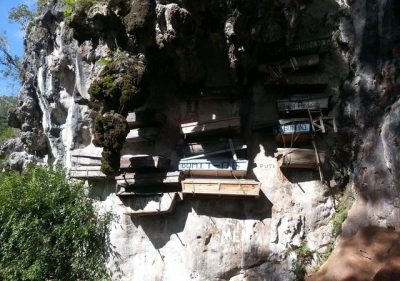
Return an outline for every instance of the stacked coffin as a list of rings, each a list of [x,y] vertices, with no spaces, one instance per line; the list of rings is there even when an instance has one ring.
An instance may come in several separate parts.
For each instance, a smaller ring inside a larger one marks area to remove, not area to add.
[[[183,157],[179,162],[178,168],[186,178],[182,183],[182,192],[185,194],[216,195],[221,196],[251,196],[255,197],[259,195],[260,185],[258,182],[245,179],[248,168],[248,160],[242,158],[238,158],[236,152],[245,150],[247,146],[242,144],[241,140],[228,138],[240,133],[240,117],[234,117],[216,120],[210,120],[206,122],[198,122],[186,123],[181,125],[181,131],[186,140],[197,140],[197,142],[189,142],[177,147]],[[208,141],[202,141],[206,136]]]
[[[279,148],[275,155],[281,168],[319,168],[322,180],[321,166],[325,159],[325,154],[318,151],[314,138],[315,132],[320,132],[325,133],[327,123],[331,125],[336,133],[336,124],[333,118],[324,117],[324,114],[328,112],[330,107],[330,95],[323,94],[328,83],[327,77],[319,73],[318,68],[324,53],[328,51],[331,45],[330,36],[322,38],[315,38],[307,40],[295,42],[288,48],[288,52],[289,58],[278,62],[272,63],[259,67],[259,71],[266,73],[266,86],[279,87],[279,90],[286,92],[286,96],[277,100],[277,109],[280,116],[285,119],[280,119],[277,124],[273,127],[273,133],[276,140],[283,148]],[[312,146],[308,146],[311,142]]]
[[[312,169],[319,168],[322,177],[321,167],[325,159],[325,152],[319,152],[313,139],[314,134],[319,127],[325,133],[324,121],[325,117],[322,117],[323,113],[329,111],[329,102],[330,96],[318,94],[310,94],[306,95],[290,95],[285,98],[277,100],[277,106],[279,114],[286,117],[296,117],[294,118],[280,119],[277,126],[274,127],[274,134],[277,142],[289,148],[279,148],[275,156],[277,158],[279,167],[284,168],[301,168]],[[303,145],[308,142],[312,142],[313,149],[301,148],[292,148],[298,144]]]
[[[121,174],[115,178],[117,183],[117,193],[125,207],[125,214],[136,216],[163,214],[172,212],[177,201],[181,198],[179,195],[180,172],[169,172],[170,163],[169,159],[159,155],[137,154],[126,154],[121,156],[120,163],[120,168]],[[129,113],[127,117],[128,124],[131,129],[126,140],[126,144],[141,144],[155,141],[158,137],[162,120],[165,117],[154,110],[145,109]]]
[[[101,158],[102,148],[89,146],[83,149],[79,149],[71,151],[70,155],[71,162],[70,177],[72,178],[84,180],[103,180],[108,177],[101,171]]]

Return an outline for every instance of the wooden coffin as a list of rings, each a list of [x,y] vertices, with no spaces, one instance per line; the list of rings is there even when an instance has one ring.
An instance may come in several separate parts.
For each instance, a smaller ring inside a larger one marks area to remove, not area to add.
[[[132,216],[142,216],[159,215],[171,213],[174,209],[176,203],[182,199],[177,192],[172,192],[170,193],[165,193],[156,195],[142,196],[138,196],[126,198],[122,200],[124,204],[125,208],[124,214]]]
[[[252,180],[238,179],[186,179],[181,182],[182,186],[182,191],[184,194],[203,195],[230,196],[250,196],[255,197],[259,196],[260,188],[260,183],[256,181]]]
[[[98,147],[86,147],[88,148],[74,150],[70,152],[71,161],[73,166],[100,166],[101,164],[101,160],[102,156],[101,154],[103,149]]]
[[[248,165],[248,160],[221,159],[190,159],[188,160],[180,160],[179,165],[179,170],[182,171],[185,176],[191,176],[196,177],[196,176],[219,177],[245,177],[247,173]]]
[[[275,126],[273,130],[277,142],[291,143],[296,142],[305,142],[311,140],[312,128],[308,118],[300,118],[294,119],[283,119],[279,120],[279,125]]]
[[[177,152],[180,156],[185,157],[202,154],[213,155],[230,151],[230,145],[228,139],[223,139],[219,141],[212,141],[193,143],[187,143],[177,146]],[[247,146],[243,144],[242,140],[236,139],[232,139],[232,143],[234,150],[242,150],[247,148]]]
[[[329,82],[328,77],[322,74],[306,73],[293,73],[291,74],[286,74],[278,79],[274,78],[267,79],[265,85],[269,88],[273,88],[284,89],[289,91],[293,91],[300,92],[298,91],[309,93],[316,93],[321,92],[325,90]]]
[[[320,61],[318,53],[313,55],[310,55],[297,57],[293,57],[287,60],[271,63],[264,65],[259,65],[258,68],[259,71],[268,73],[270,76],[274,77],[274,76],[278,78],[282,72],[293,71],[304,68],[319,65]]]
[[[101,165],[101,157],[99,158],[81,157],[77,157],[73,156],[71,157],[71,161],[73,165],[82,166],[97,166]]]
[[[154,141],[157,137],[159,133],[160,128],[150,127],[149,128],[145,128],[131,129],[126,138],[126,142],[129,143],[138,143],[143,142]]]
[[[181,130],[182,134],[187,135],[194,135],[214,133],[219,133],[217,132],[224,133],[228,132],[231,133],[240,133],[240,117],[236,117],[232,118],[215,120],[211,120],[206,122],[196,122],[181,124]]]
[[[281,99],[277,100],[277,105],[279,113],[290,114],[296,114],[303,113],[307,114],[307,110],[320,110],[325,111],[329,109],[329,100],[330,96],[314,95],[293,95],[285,99]]]
[[[174,186],[178,185],[181,179],[181,174],[178,170],[178,172],[154,173],[126,173],[122,175],[116,177],[117,185],[122,186],[133,186],[131,187],[140,186],[152,186],[156,185],[169,186]]]
[[[134,171],[147,170],[167,170],[170,164],[170,160],[161,156],[141,155],[122,155],[120,163],[120,170],[130,170]]]
[[[166,117],[159,113],[155,110],[149,109],[144,109],[146,110],[141,110],[133,112],[128,113],[128,115],[126,119],[128,124],[130,128],[137,128],[153,126],[158,126],[162,123],[160,122]]]
[[[102,180],[108,177],[101,170],[101,166],[77,166],[79,167],[74,167],[70,169],[70,177],[72,178],[86,180]]]
[[[316,152],[312,149],[287,148],[286,148],[278,148],[276,153],[274,155],[277,159],[279,167],[284,168],[297,168],[314,169],[318,168],[318,161]],[[325,161],[325,152],[319,152],[318,155],[321,166]]]
[[[320,53],[327,52],[330,48],[332,41],[330,36],[326,36],[326,37],[317,38],[309,40],[300,41],[296,42],[289,47],[289,53],[294,54],[301,54]]]

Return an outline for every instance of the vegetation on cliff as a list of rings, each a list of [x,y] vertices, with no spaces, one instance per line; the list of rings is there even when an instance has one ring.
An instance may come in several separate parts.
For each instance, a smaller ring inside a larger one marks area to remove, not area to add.
[[[18,130],[13,128],[10,128],[7,123],[7,119],[8,111],[15,106],[16,102],[16,98],[15,97],[11,97],[3,96],[5,97],[0,97],[0,144],[2,143],[8,139],[15,137],[18,132]]]
[[[98,216],[92,203],[85,194],[82,184],[70,183],[63,170],[57,168],[31,167],[23,174],[9,172],[0,174],[0,280],[29,280],[33,281],[52,280],[103,280],[109,278],[105,267],[107,248],[106,250],[108,228],[110,221],[110,215]]]

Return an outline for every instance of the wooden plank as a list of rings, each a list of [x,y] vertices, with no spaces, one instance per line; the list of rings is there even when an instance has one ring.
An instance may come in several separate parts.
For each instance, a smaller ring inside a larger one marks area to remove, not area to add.
[[[121,157],[120,165],[120,169],[127,170],[137,171],[144,170],[167,170],[169,167],[170,163],[170,159],[165,158],[161,156],[141,155],[125,155]]]
[[[154,141],[157,137],[159,133],[159,128],[150,127],[150,128],[131,129],[126,138],[126,142],[131,143],[145,142],[150,141]]]
[[[203,195],[230,196],[248,196],[255,197],[259,196],[260,188],[260,183],[252,180],[222,179],[187,179],[182,182],[182,191],[184,194]]]
[[[217,131],[223,132],[227,131],[239,133],[240,131],[240,117],[232,117],[234,118],[216,120],[212,120],[205,122],[198,122],[186,123],[181,125],[181,130],[182,134],[188,135],[195,134],[204,134]]]
[[[278,148],[276,153],[274,155],[277,159],[279,167],[284,168],[309,168],[314,169],[318,168],[318,161],[316,158],[315,151],[312,149],[288,148]],[[319,157],[321,165],[325,162],[325,152],[319,153]]]
[[[171,213],[174,209],[176,203],[180,200],[180,196],[175,192],[171,193],[166,193],[158,195],[142,196],[136,197],[132,197],[127,200],[124,200],[125,209],[124,214],[132,216],[142,216],[159,215]]]
[[[188,160],[181,160],[178,166],[180,171],[181,171],[187,176],[194,176],[227,177],[245,177],[247,173],[248,165],[248,160],[221,159],[212,159],[214,160],[206,159],[192,159]]]
[[[196,155],[213,155],[227,151],[231,148],[227,139],[222,139],[218,141],[209,141],[198,143],[187,143],[176,146],[178,155],[185,157],[188,157]],[[247,149],[247,146],[243,144],[243,141],[239,139],[233,139],[232,141],[235,150]]]
[[[157,173],[126,173],[115,178],[117,180],[117,184],[121,186],[140,186],[163,185],[171,185],[171,186],[179,184],[181,177],[181,171],[177,172]]]

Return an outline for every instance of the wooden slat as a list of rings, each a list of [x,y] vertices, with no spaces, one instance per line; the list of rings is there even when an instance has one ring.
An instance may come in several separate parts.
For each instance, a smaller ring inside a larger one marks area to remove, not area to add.
[[[287,148],[278,148],[276,153],[274,155],[277,159],[279,167],[286,168],[309,168],[313,169],[318,168],[318,161],[316,158],[315,150],[311,149]],[[321,166],[325,160],[325,153],[320,151],[319,156]]]
[[[234,132],[240,132],[240,117],[236,117],[232,118],[219,120],[211,120],[207,122],[198,122],[186,123],[181,125],[181,129],[182,133],[186,135],[204,133],[208,133],[217,131],[221,131],[223,132],[227,130]]]
[[[250,196],[255,197],[259,196],[260,187],[260,183],[252,180],[238,180],[234,179],[230,180],[226,179],[187,179],[182,182],[182,189],[183,193],[187,194],[191,194],[225,196]]]

